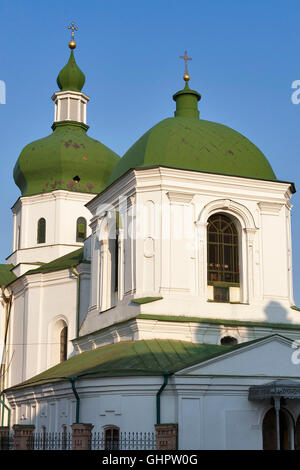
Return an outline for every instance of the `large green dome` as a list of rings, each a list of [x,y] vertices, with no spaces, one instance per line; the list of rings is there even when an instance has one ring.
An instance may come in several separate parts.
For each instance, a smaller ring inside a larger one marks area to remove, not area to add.
[[[198,93],[189,89],[187,83],[185,89],[175,94],[173,98],[176,102],[176,108],[175,117],[166,119],[160,122],[143,135],[125,154],[120,160],[112,174],[109,182],[111,183],[130,169],[134,168],[158,165],[182,169],[193,170],[229,175],[270,180],[276,180],[276,177],[268,161],[261,151],[250,141],[238,132],[224,125],[200,119],[197,107],[197,101],[201,98]]]
[[[22,151],[14,168],[14,179],[23,196],[31,195],[60,189],[97,194],[106,188],[110,176],[120,157],[100,142],[90,137],[86,133],[88,126],[80,122],[63,121],[53,124],[53,134],[35,141],[27,145]]]

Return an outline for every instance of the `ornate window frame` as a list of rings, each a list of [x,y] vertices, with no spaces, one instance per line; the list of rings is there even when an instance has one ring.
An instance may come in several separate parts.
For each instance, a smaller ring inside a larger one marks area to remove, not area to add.
[[[199,272],[198,276],[199,294],[202,298],[208,299],[207,271],[207,227],[208,219],[213,215],[219,213],[229,216],[235,221],[239,240],[239,254],[240,276],[240,303],[250,303],[253,297],[253,246],[255,234],[258,229],[255,223],[253,216],[247,207],[230,199],[219,199],[210,202],[204,206],[200,212],[196,222],[198,246],[198,260]]]

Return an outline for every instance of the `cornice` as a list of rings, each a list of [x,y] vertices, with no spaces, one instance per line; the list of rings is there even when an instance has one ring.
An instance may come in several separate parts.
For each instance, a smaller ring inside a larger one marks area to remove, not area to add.
[[[169,191],[166,193],[171,203],[184,204],[189,204],[192,202],[194,195],[193,193],[189,193],[178,191]]]
[[[260,207],[261,214],[266,215],[278,215],[281,210],[284,206],[285,205],[284,203],[266,202],[260,202],[259,204],[258,202],[259,209]]]
[[[87,102],[90,101],[90,97],[88,97],[85,93],[81,92],[77,92],[69,90],[67,90],[65,91],[56,92],[52,95],[51,99],[54,101],[59,97],[70,97],[74,96],[82,98]]]

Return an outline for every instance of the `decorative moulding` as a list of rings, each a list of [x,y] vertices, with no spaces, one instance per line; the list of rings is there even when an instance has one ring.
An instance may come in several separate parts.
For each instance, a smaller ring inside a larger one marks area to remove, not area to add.
[[[166,193],[171,203],[187,204],[191,203],[192,199],[193,199],[194,195],[193,193],[186,193],[174,191],[170,191]]]
[[[283,203],[263,202],[259,202],[261,203],[258,203],[259,209],[260,207],[261,214],[266,215],[278,215],[280,211],[284,205]]]

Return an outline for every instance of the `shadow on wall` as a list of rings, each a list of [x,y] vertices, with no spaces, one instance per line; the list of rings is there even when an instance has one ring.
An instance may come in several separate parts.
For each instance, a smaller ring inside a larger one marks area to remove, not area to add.
[[[290,321],[288,318],[288,311],[278,302],[274,301],[270,301],[267,305],[264,310],[266,315],[266,320],[270,323],[290,323]]]

